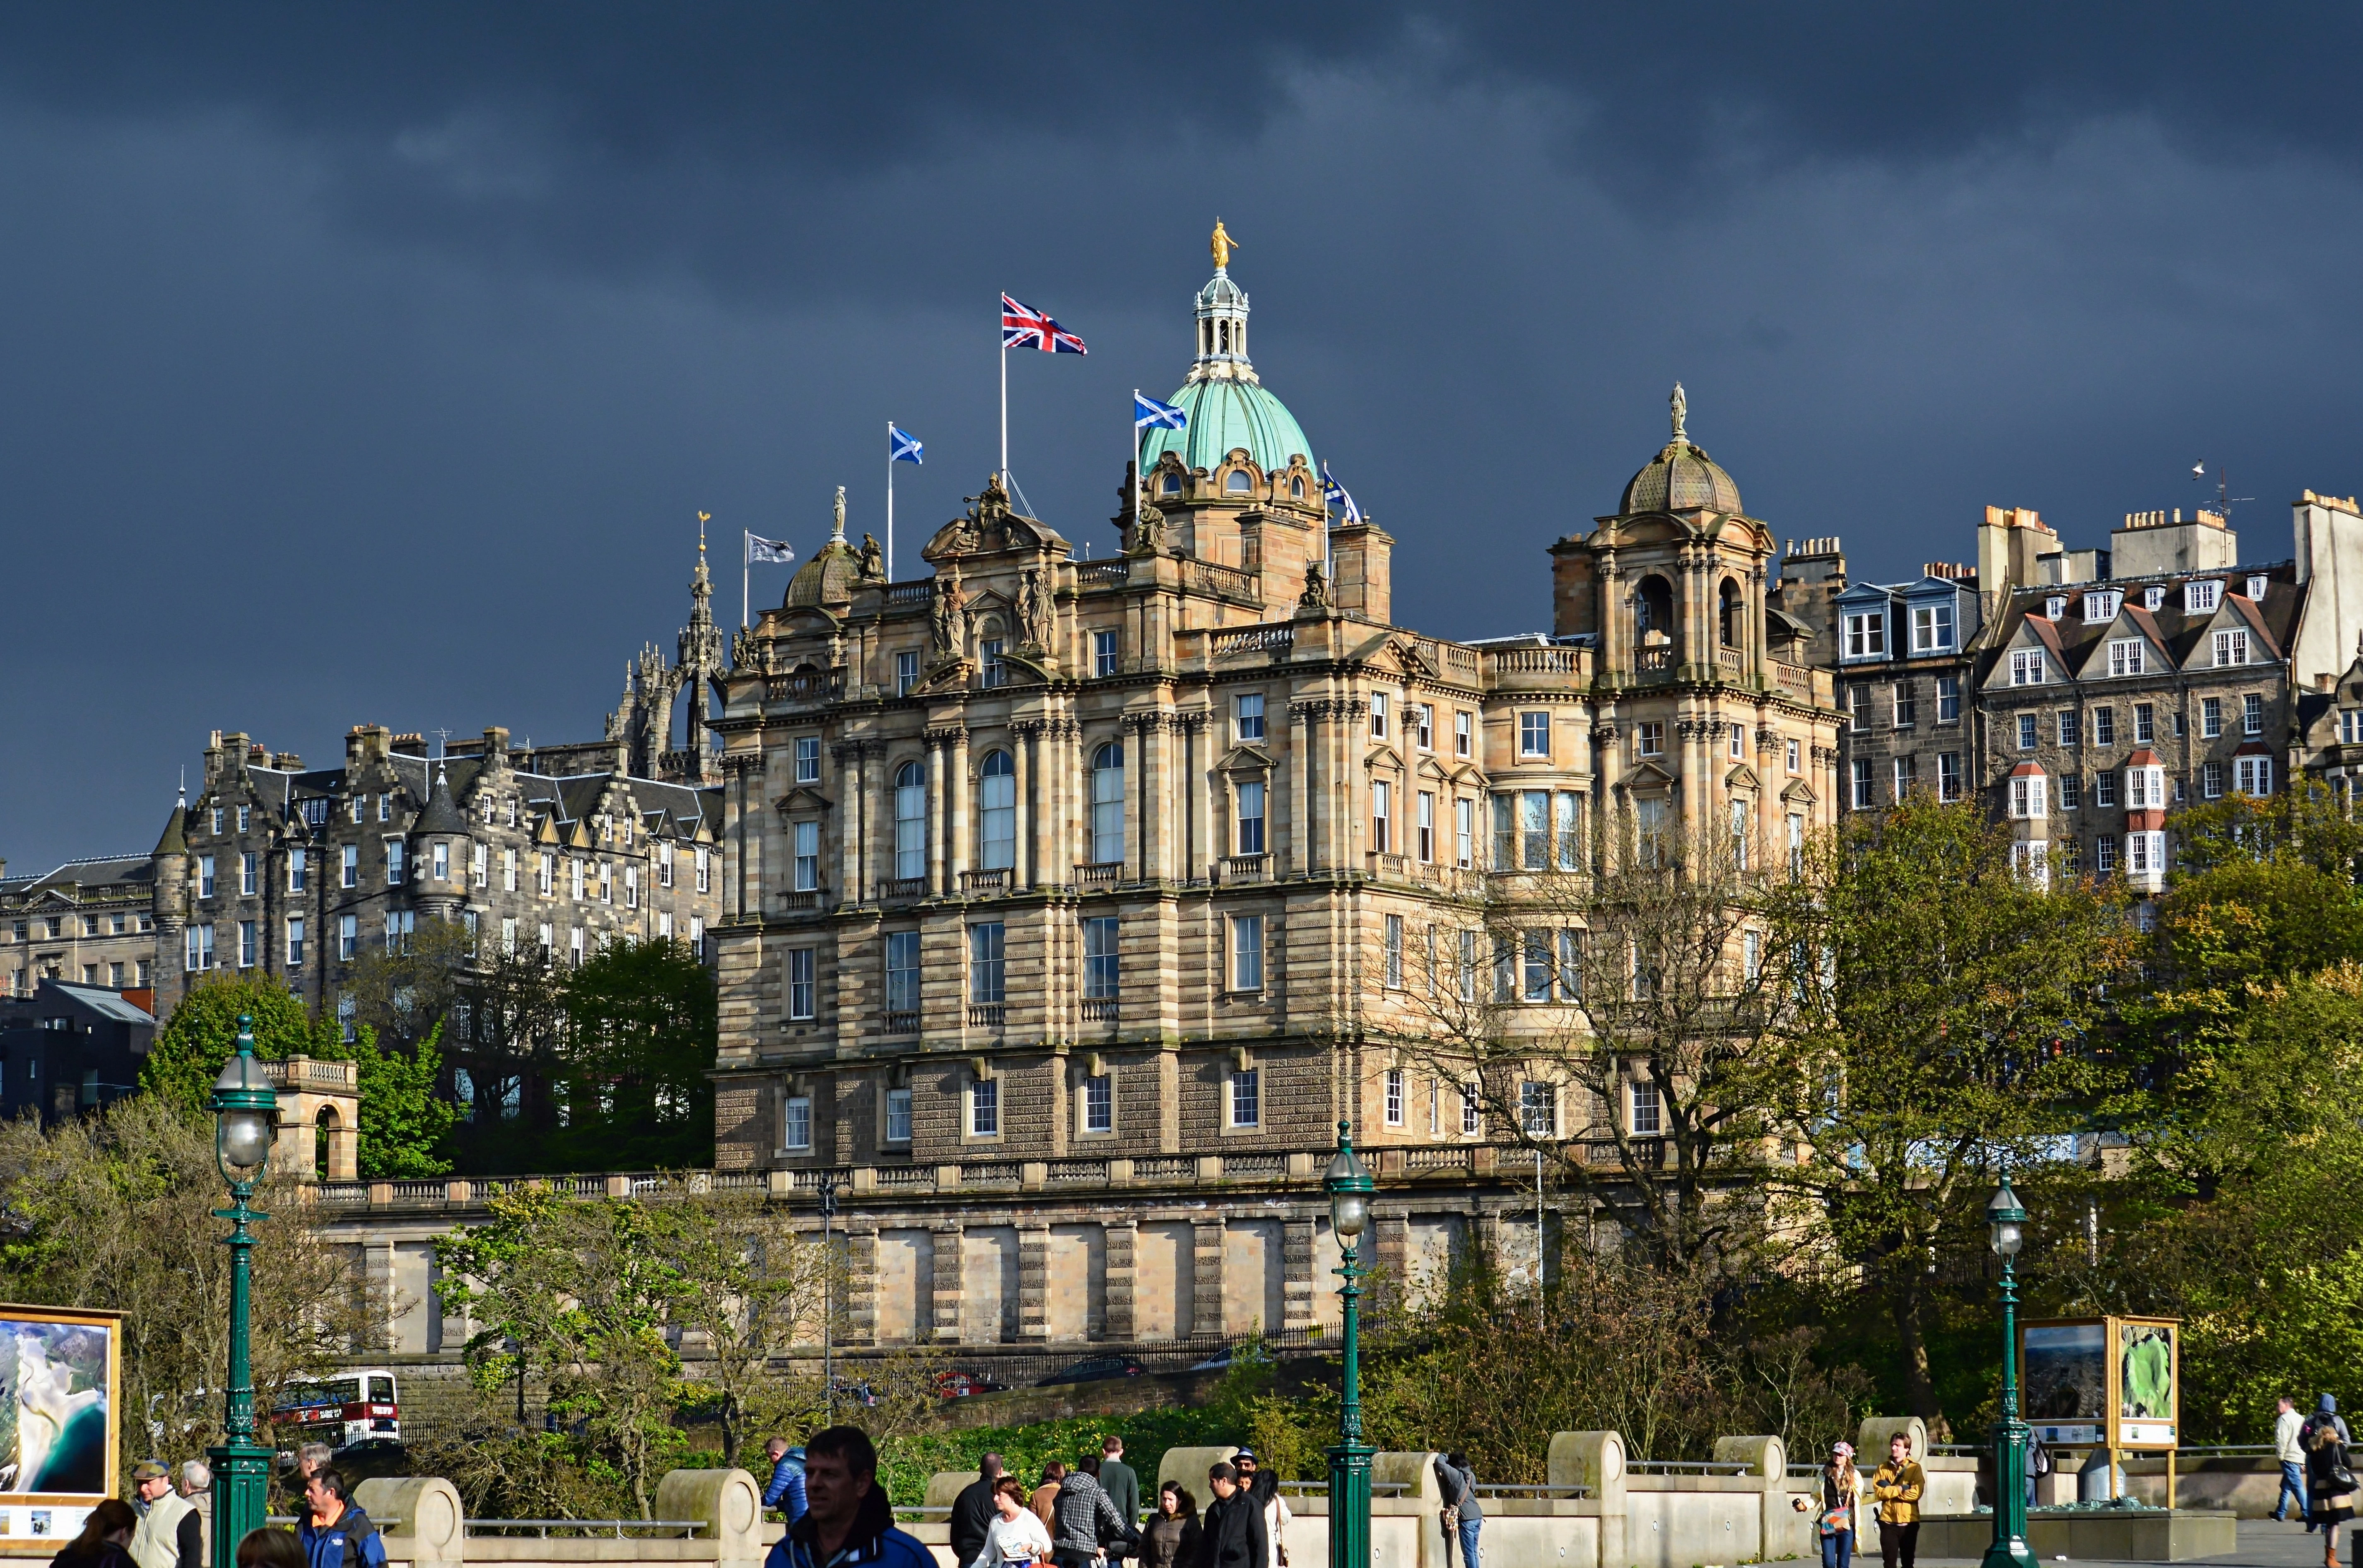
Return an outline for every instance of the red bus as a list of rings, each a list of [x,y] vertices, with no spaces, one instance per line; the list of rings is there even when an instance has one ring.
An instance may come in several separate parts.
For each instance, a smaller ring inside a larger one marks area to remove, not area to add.
[[[401,1431],[395,1375],[389,1368],[370,1368],[283,1389],[273,1410],[273,1422],[283,1440],[294,1443],[325,1442],[338,1450],[366,1441],[399,1442]]]

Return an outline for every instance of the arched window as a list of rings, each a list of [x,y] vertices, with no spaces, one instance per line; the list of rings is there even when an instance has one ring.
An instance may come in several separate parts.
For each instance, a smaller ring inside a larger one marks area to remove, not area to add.
[[[1636,644],[1648,645],[1654,640],[1647,634],[1658,633],[1669,640],[1675,631],[1672,595],[1670,586],[1664,578],[1653,574],[1643,578],[1636,589],[1634,598],[1634,622]]]
[[[1161,488],[1162,493],[1170,495],[1177,495],[1182,491],[1182,483],[1180,475],[1169,473],[1162,480]]]
[[[905,762],[896,773],[894,800],[895,848],[895,877],[907,880],[926,875],[926,800],[925,771],[917,762]]]
[[[328,1179],[329,1151],[335,1146],[337,1128],[337,1106],[322,1105],[318,1118],[314,1122],[315,1130],[312,1135],[312,1174],[324,1182]]]
[[[1104,864],[1125,860],[1125,788],[1123,750],[1119,743],[1112,742],[1102,745],[1093,755],[1092,781],[1093,862]]]
[[[1741,637],[1744,627],[1744,612],[1742,595],[1736,581],[1725,577],[1721,585],[1719,598],[1719,639],[1722,647],[1737,649],[1741,645]]]
[[[1226,488],[1229,494],[1248,494],[1253,485],[1249,476],[1244,470],[1233,470],[1226,478]]]
[[[1304,482],[1301,477],[1291,480],[1291,496],[1301,499],[1306,495]]]
[[[988,753],[982,763],[981,801],[982,828],[979,867],[985,870],[1005,870],[1015,868],[1015,795],[1013,760],[1006,751],[996,750]]]

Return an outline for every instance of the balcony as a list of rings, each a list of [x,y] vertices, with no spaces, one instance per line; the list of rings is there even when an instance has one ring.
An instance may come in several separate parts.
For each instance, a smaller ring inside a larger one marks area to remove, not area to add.
[[[1077,884],[1083,886],[1114,886],[1122,881],[1125,862],[1120,861],[1075,865]]]
[[[886,879],[882,885],[882,896],[889,898],[913,898],[925,896],[927,891],[926,878],[917,877]]]
[[[1736,647],[1719,646],[1716,650],[1716,663],[1721,668],[1736,673],[1743,669],[1743,651]]]
[[[967,1010],[967,1023],[972,1028],[999,1029],[1004,1027],[1006,1007],[1005,1003],[971,1003]]]
[[[843,694],[844,677],[842,671],[803,670],[785,675],[769,677],[766,682],[766,700],[770,703],[818,703],[838,701]]]
[[[823,894],[821,889],[783,892],[778,895],[782,909],[790,911],[815,910],[820,907]]]
[[[1121,584],[1128,582],[1130,572],[1130,559],[1121,558],[1075,563],[1075,580],[1078,587]]]
[[[919,1032],[921,1016],[917,1010],[889,1011],[885,1016],[884,1029],[887,1034],[914,1034]]]
[[[1118,1000],[1112,998],[1086,998],[1082,1001],[1082,1018],[1086,1021],[1115,1022],[1119,1018]]]
[[[1185,584],[1225,597],[1252,604],[1261,604],[1256,574],[1207,561],[1185,557],[1182,562]]]
[[[961,876],[962,892],[969,895],[1004,893],[1011,887],[1012,873],[1006,868],[964,872]]]
[[[1219,882],[1226,884],[1262,883],[1270,880],[1269,868],[1270,857],[1262,852],[1225,857],[1217,862]]]
[[[1259,652],[1281,654],[1292,650],[1296,628],[1289,621],[1215,633],[1210,639],[1210,653],[1215,660]]]
[[[893,606],[932,604],[935,581],[932,577],[888,584],[887,602]]]

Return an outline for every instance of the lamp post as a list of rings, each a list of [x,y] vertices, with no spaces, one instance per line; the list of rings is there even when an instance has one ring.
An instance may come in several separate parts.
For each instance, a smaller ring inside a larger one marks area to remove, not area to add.
[[[2014,1259],[2023,1245],[2025,1214],[2004,1175],[2002,1184],[1987,1205],[1991,1246],[2002,1262],[2001,1293],[2004,1350],[2000,1417],[1994,1429],[1995,1462],[1994,1537],[1983,1557],[1981,1568],[2038,1568],[2026,1541],[2025,1454],[2029,1429],[2020,1418],[2016,1370]]]
[[[247,1205],[266,1165],[276,1136],[276,1095],[255,1054],[251,1016],[240,1015],[236,1051],[216,1082],[209,1106],[216,1119],[216,1163],[228,1186],[232,1205],[214,1217],[231,1219],[231,1286],[225,1418],[226,1442],[208,1451],[212,1469],[213,1568],[236,1568],[238,1545],[249,1532],[265,1526],[272,1450],[254,1442],[254,1403],[250,1349],[250,1222],[269,1218]]]
[[[1330,1199],[1332,1227],[1341,1250],[1342,1352],[1340,1440],[1327,1451],[1330,1462],[1330,1568],[1370,1568],[1370,1467],[1373,1450],[1363,1441],[1359,1382],[1359,1280],[1370,1272],[1358,1264],[1358,1240],[1368,1225],[1370,1195],[1375,1184],[1352,1150],[1349,1121],[1340,1120],[1338,1150],[1325,1175],[1324,1187]]]

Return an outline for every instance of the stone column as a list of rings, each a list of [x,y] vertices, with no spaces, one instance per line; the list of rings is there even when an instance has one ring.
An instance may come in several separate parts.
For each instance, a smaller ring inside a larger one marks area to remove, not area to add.
[[[832,755],[838,769],[839,862],[836,900],[839,905],[860,902],[863,895],[862,842],[868,800],[862,747],[859,742],[834,746]]]
[[[1035,832],[1037,816],[1033,798],[1034,773],[1034,741],[1038,721],[1022,720],[1013,722],[1011,750],[1014,770],[1013,781],[1015,808],[1012,866],[1010,876],[1012,888],[1031,888],[1037,884]]]
[[[1188,1335],[1219,1336],[1226,1332],[1224,1307],[1224,1249],[1225,1221],[1219,1217],[1193,1220],[1193,1286]]]
[[[957,1343],[961,1341],[964,1297],[963,1284],[962,1229],[957,1220],[940,1221],[931,1226],[933,1250],[931,1329],[923,1323],[919,1339],[931,1339],[939,1343]]]
[[[952,732],[949,770],[949,852],[951,859],[944,892],[959,892],[960,874],[974,865],[974,847],[971,841],[971,772],[968,731],[963,728]]]
[[[1627,670],[1630,661],[1625,643],[1626,606],[1621,585],[1620,570],[1614,550],[1606,550],[1598,557],[1595,592],[1598,597],[1599,670],[1612,676]]]
[[[1313,702],[1296,702],[1290,704],[1291,753],[1286,761],[1288,794],[1289,870],[1299,874],[1312,871],[1321,864],[1309,815],[1309,805],[1315,778],[1315,759],[1318,739],[1317,712],[1320,705]]]
[[[1185,880],[1195,878],[1202,872],[1208,872],[1212,858],[1220,851],[1215,846],[1209,773],[1213,739],[1210,712],[1202,709],[1177,716],[1182,726],[1183,746],[1181,784],[1186,802],[1187,822],[1182,839],[1181,862],[1176,873]]]
[[[843,1343],[850,1345],[871,1345],[876,1343],[877,1305],[877,1233],[874,1227],[859,1231],[849,1229],[846,1237],[846,1274],[848,1281]]]
[[[1026,1222],[1018,1226],[1019,1268],[1018,1340],[1040,1341],[1048,1339],[1047,1306],[1050,1229],[1047,1222]]]
[[[1128,1218],[1106,1222],[1104,1229],[1105,1299],[1104,1338],[1114,1343],[1132,1342],[1137,1337],[1136,1300],[1137,1222]]]
[[[1312,1331],[1315,1327],[1314,1296],[1320,1284],[1314,1275],[1315,1221],[1307,1218],[1288,1220],[1283,1227],[1283,1291],[1281,1331]]]

